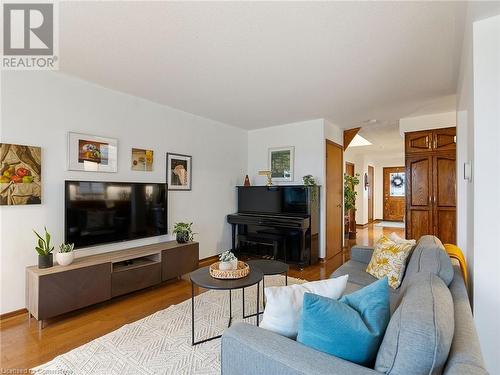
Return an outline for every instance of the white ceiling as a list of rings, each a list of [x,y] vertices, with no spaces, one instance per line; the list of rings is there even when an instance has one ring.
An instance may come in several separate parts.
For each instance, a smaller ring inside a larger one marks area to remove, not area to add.
[[[144,98],[202,116],[244,128],[251,129],[316,118],[325,118],[344,127],[351,127],[364,120],[374,118],[383,121],[393,121],[416,111],[431,99],[455,93],[463,29],[464,3],[445,2],[120,2],[60,2],[60,70],[107,87]]]

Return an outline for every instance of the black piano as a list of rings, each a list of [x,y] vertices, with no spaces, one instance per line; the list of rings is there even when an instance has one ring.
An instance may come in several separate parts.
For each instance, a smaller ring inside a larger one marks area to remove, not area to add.
[[[319,220],[320,214],[319,195],[319,187],[312,187],[300,185],[280,185],[278,186],[263,186],[237,187],[238,193],[238,212],[227,216],[227,220],[232,226],[232,250],[236,255],[265,256],[284,261],[291,264],[297,264],[302,267],[318,262],[319,246]]]

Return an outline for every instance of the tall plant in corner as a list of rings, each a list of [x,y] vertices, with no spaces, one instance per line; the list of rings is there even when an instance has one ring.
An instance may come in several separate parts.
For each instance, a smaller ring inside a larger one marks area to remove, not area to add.
[[[53,254],[54,246],[52,246],[50,242],[51,240],[51,235],[44,226],[45,234],[45,238],[44,238],[34,230],[33,231],[38,239],[35,248],[38,254],[38,268],[49,268],[53,266]]]
[[[360,182],[359,177],[360,175],[358,173],[353,176],[350,176],[344,173],[344,209],[346,228],[345,232],[348,233],[349,231],[349,219],[351,210],[356,210],[355,203],[356,205],[356,197],[357,193],[355,188]]]

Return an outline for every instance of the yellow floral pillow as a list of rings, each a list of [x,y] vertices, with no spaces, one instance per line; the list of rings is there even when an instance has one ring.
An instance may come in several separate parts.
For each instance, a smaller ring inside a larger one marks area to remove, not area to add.
[[[387,276],[388,280],[389,286],[395,289],[399,287],[403,278],[407,259],[411,252],[413,244],[409,243],[397,243],[391,240],[387,236],[382,236],[376,243],[371,260],[366,270],[366,272],[379,279]]]

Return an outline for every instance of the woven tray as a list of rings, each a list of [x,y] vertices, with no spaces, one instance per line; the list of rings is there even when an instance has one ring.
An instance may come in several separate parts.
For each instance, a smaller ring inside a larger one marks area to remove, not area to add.
[[[218,279],[237,279],[242,278],[248,275],[250,271],[249,265],[246,263],[238,260],[238,268],[235,270],[220,270],[219,267],[220,261],[210,265],[209,270],[211,276]]]

